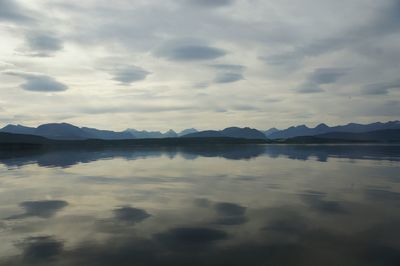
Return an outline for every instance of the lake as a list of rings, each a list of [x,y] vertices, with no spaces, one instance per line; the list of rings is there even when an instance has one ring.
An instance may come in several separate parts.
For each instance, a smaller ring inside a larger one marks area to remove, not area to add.
[[[369,145],[237,145],[232,146],[194,147],[123,150],[84,150],[0,152],[0,265],[241,265],[359,265],[400,266],[400,146],[392,145],[373,146]]]

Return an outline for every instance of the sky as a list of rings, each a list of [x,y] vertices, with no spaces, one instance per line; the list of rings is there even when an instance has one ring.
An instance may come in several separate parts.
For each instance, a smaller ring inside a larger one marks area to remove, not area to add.
[[[329,125],[397,120],[400,116],[400,0],[193,0],[18,0],[0,0],[0,126],[10,123],[32,126],[52,122],[65,122],[77,125],[117,130],[129,128],[153,130],[181,129],[194,127],[198,129],[220,129],[230,126],[247,126],[260,129],[279,128],[302,124],[313,126],[323,122]]]

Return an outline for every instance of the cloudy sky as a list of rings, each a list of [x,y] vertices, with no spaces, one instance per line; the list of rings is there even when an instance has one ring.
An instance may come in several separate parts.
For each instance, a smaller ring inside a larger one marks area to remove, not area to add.
[[[69,122],[77,125],[119,130],[127,127],[152,130],[181,129],[191,127],[202,129],[218,129],[234,125],[266,129],[273,126],[281,128],[297,124],[315,125],[321,122],[331,125],[352,122],[367,122],[395,120],[400,116],[400,0],[161,0],[0,0],[0,126],[11,122],[34,126],[49,122]]]

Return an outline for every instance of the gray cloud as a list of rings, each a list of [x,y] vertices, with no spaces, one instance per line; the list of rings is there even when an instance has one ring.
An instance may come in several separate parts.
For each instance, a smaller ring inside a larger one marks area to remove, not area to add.
[[[233,0],[186,0],[187,3],[191,5],[202,7],[219,7],[232,5],[235,1]]]
[[[223,113],[228,112],[228,110],[224,108],[220,107],[218,107],[213,110],[218,113]]]
[[[209,87],[210,84],[207,82],[201,82],[194,84],[194,86],[192,87],[199,89],[203,89]]]
[[[386,82],[371,84],[364,86],[362,90],[362,94],[369,95],[383,95],[387,94],[392,90],[396,89],[399,90],[400,88],[400,80],[395,80],[397,81],[390,82]]]
[[[6,74],[19,77],[25,79],[26,82],[19,86],[23,89],[28,91],[43,92],[57,92],[64,91],[68,89],[68,86],[64,84],[59,82],[53,78],[49,76],[44,75],[27,73],[19,72],[3,72]]]
[[[246,68],[245,67],[241,65],[229,64],[215,64],[210,66],[220,70],[233,71],[241,72],[242,71]]]
[[[126,66],[118,68],[113,71],[112,70],[112,75],[114,75],[113,79],[117,81],[121,82],[122,85],[128,85],[134,82],[143,80],[151,73],[138,66],[131,66]]]
[[[29,91],[46,92],[55,92],[64,91],[68,89],[66,85],[59,82],[54,79],[54,78],[46,76],[30,76],[28,77],[23,77],[26,79],[26,83],[22,84],[21,87],[22,88]]]
[[[243,75],[240,73],[219,73],[221,74],[217,74],[215,81],[217,83],[229,83],[239,81],[244,79]]]
[[[368,30],[366,26],[363,30],[366,34],[384,35],[386,34],[397,33],[400,25],[400,0],[388,0],[386,5],[380,9],[376,17],[373,20]]]
[[[291,53],[279,53],[281,54],[276,54],[265,56],[260,56],[259,59],[262,60],[271,65],[273,65],[277,66],[286,64],[289,62],[293,62],[298,59]]]
[[[377,39],[382,38],[387,35],[396,34],[400,26],[400,0],[388,0],[381,7],[376,10],[375,15],[368,19],[361,25],[357,25],[350,27],[343,31],[334,35],[323,38],[315,38],[312,40],[303,41],[293,45],[291,49],[285,52],[272,54],[267,56],[260,56],[259,59],[263,60],[271,65],[280,66],[284,66],[288,68],[295,68],[299,67],[304,59],[311,57],[315,57],[332,52],[344,49],[350,50],[356,53],[360,53],[360,46],[372,47],[377,43]]]
[[[33,33],[27,34],[26,39],[28,45],[30,50],[31,50],[35,53],[32,55],[41,56],[48,56],[57,51],[62,49],[63,47],[63,41],[55,36],[50,34],[33,32],[35,33]]]
[[[247,104],[235,104],[231,106],[230,106],[233,110],[244,111],[253,111],[258,110],[260,109],[256,106]]]
[[[354,110],[356,116],[357,115],[368,117],[375,117],[384,116],[393,117],[393,119],[397,119],[400,115],[400,101],[396,100],[389,100],[383,101],[379,100],[378,102],[374,102],[374,101],[367,104],[360,103],[359,106],[351,106],[343,110],[344,112],[346,111],[350,112],[350,111]],[[370,97],[374,99],[378,98],[382,98],[380,97]]]
[[[332,68],[319,68],[314,71],[310,76],[308,80],[311,82],[318,84],[329,84],[334,83],[342,76],[347,74],[347,70],[346,69]]]
[[[310,74],[305,82],[297,88],[297,91],[301,93],[314,93],[321,92],[325,91],[320,87],[320,85],[336,83],[338,79],[347,74],[348,70],[344,69],[336,68],[319,68],[314,71],[314,72]]]
[[[300,45],[287,52],[275,54],[267,56],[260,57],[260,59],[264,60],[271,65],[282,66],[289,68],[294,68],[299,67],[304,59],[308,57],[315,57],[319,55],[338,50],[344,47],[348,44],[351,40],[345,37],[342,36],[338,37],[334,37],[321,40],[317,40],[311,43]],[[347,46],[349,48],[352,46]]]
[[[163,57],[169,60],[178,61],[189,61],[206,60],[210,60],[218,58],[226,55],[226,51],[221,49],[209,46],[203,45],[179,45],[174,47],[167,47],[160,50],[156,52],[156,55]]]
[[[31,20],[31,18],[25,15],[22,8],[14,1],[10,0],[0,0],[0,20],[6,21],[19,22],[26,22]]]
[[[300,93],[317,93],[324,92],[324,91],[318,84],[310,83],[304,83],[299,87],[298,87],[296,91]]]
[[[245,68],[245,67],[241,65],[225,64],[216,64],[211,66],[215,68],[219,71],[218,72],[214,81],[214,82],[219,83],[230,83],[242,80],[244,79],[243,72]]]

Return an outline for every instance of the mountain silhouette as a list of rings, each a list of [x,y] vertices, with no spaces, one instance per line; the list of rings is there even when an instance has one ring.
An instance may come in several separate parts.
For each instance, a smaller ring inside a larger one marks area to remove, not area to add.
[[[136,137],[131,133],[126,131],[118,132],[107,130],[101,130],[93,128],[82,127],[81,129],[87,133],[95,137],[95,138],[102,139],[110,140],[117,139],[132,139]]]
[[[272,134],[279,131],[278,129],[274,127],[275,128],[271,128],[267,130],[263,131],[262,131],[267,137]]]
[[[317,135],[315,137],[323,138],[328,139],[355,140],[366,141],[374,141],[381,142],[379,141],[390,142],[399,142],[400,140],[400,129],[386,129],[384,130],[379,130],[367,132],[358,133],[344,132],[334,132]]]
[[[253,144],[309,144],[372,143],[400,143],[400,129],[381,130],[361,133],[345,133],[341,132],[321,134],[314,136],[302,136],[281,140],[258,139],[259,134],[254,134],[252,139],[242,137],[243,132],[249,131],[247,129],[240,131],[230,128],[224,131],[227,134],[231,134],[231,137],[223,136],[224,130],[220,131],[205,131],[191,134],[178,138],[140,139],[114,139],[110,140],[100,139],[78,139],[74,140],[68,139],[51,139],[35,135],[28,135],[0,132],[0,150],[16,151],[20,150],[73,149],[125,148],[128,149],[140,147],[196,147],[203,147],[206,145],[230,145]],[[60,138],[65,136],[60,136],[57,131],[52,135]],[[76,133],[76,128],[71,129]],[[217,135],[212,137],[206,137],[211,135]]]
[[[327,133],[311,136],[297,136],[292,138],[273,140],[271,140],[277,143],[296,144],[331,144],[366,143],[400,143],[400,129],[387,129],[381,130],[359,133],[343,132],[335,132]]]
[[[158,131],[152,131],[140,130],[132,129],[128,129],[124,131],[133,134],[137,139],[152,138],[162,138],[164,134]]]
[[[24,134],[40,136],[45,137],[50,139],[69,140],[75,140],[95,138],[96,136],[89,133],[76,126],[66,123],[50,123],[41,125],[36,128],[32,127],[27,127],[20,125],[8,125],[1,129],[0,132],[12,133],[17,134]]]
[[[325,124],[320,124],[314,128],[310,128],[304,125],[294,126],[288,128],[283,130],[276,131],[267,135],[268,138],[273,139],[286,139],[301,136],[313,136],[321,134],[336,132],[359,133],[381,130],[390,129],[400,129],[400,121],[391,121],[384,123],[378,122],[369,124],[365,124],[350,123],[346,125],[336,126],[330,127]]]
[[[0,130],[0,132],[4,132],[18,134],[25,134],[34,135],[35,133],[36,128],[32,127],[28,127],[20,125],[15,125],[9,124]]]
[[[352,123],[344,125],[330,127],[322,123],[313,128],[308,127],[305,125],[293,126],[283,130],[272,128],[265,131],[261,131],[247,127],[243,128],[235,127],[231,127],[220,130],[212,130],[198,131],[193,128],[185,129],[178,133],[171,129],[166,132],[129,129],[122,131],[100,130],[100,129],[85,127],[78,127],[74,125],[66,123],[54,123],[44,124],[37,127],[29,127],[21,125],[8,125],[1,129],[0,132],[41,136],[49,139],[60,140],[74,140],[95,139],[112,140],[135,139],[154,139],[183,137],[202,138],[228,137],[250,139],[291,139],[297,137],[310,136],[314,136],[331,133],[362,133],[381,130],[394,129],[400,129],[400,121],[390,121],[385,123],[379,122],[368,124],[362,124]],[[348,135],[343,135],[343,139],[348,139]],[[341,135],[336,138],[342,139]]]
[[[187,134],[182,136],[184,138],[200,138],[217,137],[222,137],[224,136],[221,131],[211,130],[204,130],[206,131],[202,131],[194,133]]]
[[[95,139],[103,139],[107,140],[120,139],[131,139],[136,137],[128,132],[117,132],[106,130],[101,130],[93,128],[89,128],[85,127],[80,128],[71,124],[65,123],[50,123],[41,125],[36,128],[32,127],[27,127],[20,125],[8,125],[1,129],[0,132],[19,134],[32,135],[41,136],[49,139],[62,140],[72,140]]]
[[[185,135],[181,136],[184,137],[189,138],[210,137],[230,137],[234,138],[253,139],[266,139],[266,136],[260,131],[247,127],[243,128],[235,127],[230,127],[224,129],[220,131],[212,130],[202,131]]]
[[[70,124],[66,123],[49,123],[51,124],[46,124],[38,126],[36,129],[34,133],[36,135],[45,137],[50,139],[67,140],[73,140],[86,139],[95,138],[95,136],[87,132],[80,128]]]
[[[185,129],[178,133],[178,136],[182,136],[193,133],[197,133],[198,131],[197,129],[193,128],[188,128],[190,129]]]
[[[129,132],[135,136],[135,138],[141,139],[150,138],[166,138],[177,137],[192,133],[198,132],[197,130],[193,128],[188,128],[190,129],[185,129],[178,133],[171,129],[164,133],[163,133],[159,131],[149,131],[143,130],[129,129],[125,130],[125,132]]]
[[[172,129],[168,130],[166,133],[162,134],[165,136],[163,137],[170,138],[174,138],[178,137],[178,134],[173,130]]]

